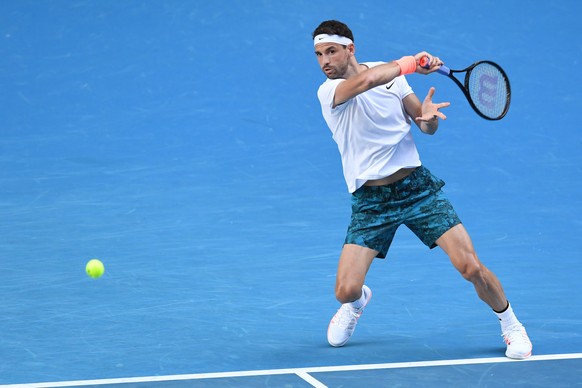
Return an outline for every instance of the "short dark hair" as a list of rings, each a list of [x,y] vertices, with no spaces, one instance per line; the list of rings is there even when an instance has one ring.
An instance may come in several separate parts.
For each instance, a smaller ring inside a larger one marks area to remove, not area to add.
[[[321,23],[314,31],[312,35],[312,38],[320,34],[338,35],[341,36],[346,37],[354,41],[353,34],[349,27],[345,24],[339,21],[335,20],[328,20]]]

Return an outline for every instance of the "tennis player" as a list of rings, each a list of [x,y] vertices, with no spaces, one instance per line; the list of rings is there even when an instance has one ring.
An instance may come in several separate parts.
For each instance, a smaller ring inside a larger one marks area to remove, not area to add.
[[[497,277],[483,265],[477,256],[468,233],[448,200],[441,190],[445,183],[422,165],[411,132],[412,121],[423,133],[432,135],[437,131],[440,119],[447,119],[440,109],[447,107],[449,103],[433,103],[435,89],[431,87],[422,104],[409,85],[405,76],[414,73],[428,74],[437,70],[443,63],[439,58],[424,52],[389,62],[357,62],[352,31],[342,22],[332,20],[322,22],[313,32],[314,48],[318,62],[327,79],[319,88],[318,94],[323,116],[339,149],[347,188],[352,195],[352,215],[344,245],[341,252],[336,278],[335,295],[341,306],[331,320],[327,334],[328,342],[335,347],[343,346],[349,340],[364,309],[371,299],[372,291],[364,284],[367,273],[374,258],[385,258],[398,226],[404,224],[429,248],[440,247],[449,257],[453,265],[465,279],[473,284],[479,297],[490,306],[500,320],[502,334],[507,346],[506,357],[523,360],[531,355],[532,346],[525,329],[516,316]],[[417,64],[424,55],[430,58],[430,66],[427,70]]]

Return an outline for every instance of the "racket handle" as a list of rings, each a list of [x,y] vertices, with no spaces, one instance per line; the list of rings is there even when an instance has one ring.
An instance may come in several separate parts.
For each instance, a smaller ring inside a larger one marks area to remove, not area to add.
[[[447,75],[451,74],[450,73],[450,69],[447,66],[443,65],[441,65],[437,70],[440,74]]]
[[[419,61],[419,65],[424,68],[426,69],[430,68],[430,58],[427,56],[423,56]],[[450,74],[450,70],[447,66],[443,65],[441,65],[436,71],[444,75],[448,75]]]

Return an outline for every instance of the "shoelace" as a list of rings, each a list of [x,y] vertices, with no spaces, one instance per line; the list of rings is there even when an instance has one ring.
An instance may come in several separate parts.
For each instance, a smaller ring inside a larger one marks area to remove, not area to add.
[[[522,324],[518,323],[508,327],[502,335],[504,338],[506,344],[509,344],[517,342],[528,342],[529,340],[525,331]]]
[[[357,310],[352,308],[348,306],[342,306],[336,315],[337,322],[339,326],[345,329],[352,329],[356,324],[358,319],[361,315],[362,310]]]

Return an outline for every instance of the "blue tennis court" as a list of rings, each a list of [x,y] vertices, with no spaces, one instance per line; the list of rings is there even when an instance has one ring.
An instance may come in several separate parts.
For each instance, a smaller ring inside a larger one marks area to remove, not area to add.
[[[582,47],[578,27],[582,3],[574,1],[449,2],[444,6],[429,1],[405,2],[235,1],[0,0],[0,387],[43,387],[405,387],[582,386],[582,169],[580,119]],[[429,250],[409,231],[400,228],[386,260],[376,260],[366,282],[375,294],[349,344],[333,349],[326,342],[326,326],[338,307],[333,291],[338,258],[350,215],[350,197],[344,182],[338,150],[321,115],[316,92],[324,78],[314,56],[311,31],[325,19],[341,19],[353,28],[359,61],[392,60],[424,49],[442,58],[450,68],[463,68],[480,59],[495,60],[507,71],[512,87],[512,105],[505,119],[493,123],[477,117],[455,84],[440,74],[407,76],[412,87],[422,99],[431,85],[436,87],[435,101],[451,101],[438,133],[432,137],[413,132],[423,163],[446,182],[445,190],[470,234],[480,257],[498,277],[534,345],[533,356],[525,362],[506,359],[497,319],[439,249]],[[85,263],[93,257],[104,261],[106,274],[98,280],[85,276]]]

